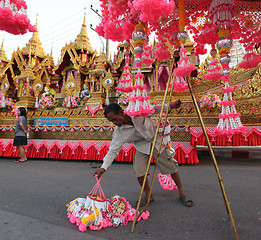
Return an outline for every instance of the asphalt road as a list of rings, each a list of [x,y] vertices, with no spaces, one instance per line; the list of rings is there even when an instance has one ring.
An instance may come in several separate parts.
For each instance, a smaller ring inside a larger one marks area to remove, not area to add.
[[[179,168],[184,187],[188,195],[194,200],[195,204],[192,208],[185,207],[178,201],[178,192],[164,190],[156,179],[153,189],[155,200],[149,207],[150,217],[146,220],[139,221],[133,233],[131,233],[132,221],[126,227],[108,228],[97,231],[88,230],[83,233],[78,231],[77,227],[69,222],[66,215],[66,204],[77,197],[85,197],[95,184],[95,179],[92,175],[94,171],[100,164],[91,162],[51,160],[29,160],[25,163],[13,163],[14,159],[8,158],[0,158],[0,240],[80,240],[85,239],[92,240],[109,239],[113,240],[132,239],[152,240],[156,239],[197,240],[232,240],[236,238],[225,207],[216,172],[212,163],[208,158],[201,159],[199,164],[191,166],[184,165]],[[241,160],[232,159],[228,160],[219,160],[219,167],[240,240],[261,240],[261,234],[261,173],[261,161]],[[104,192],[107,198],[117,194],[126,198],[133,207],[141,191],[132,170],[132,164],[120,164],[116,163],[104,174],[101,183]]]

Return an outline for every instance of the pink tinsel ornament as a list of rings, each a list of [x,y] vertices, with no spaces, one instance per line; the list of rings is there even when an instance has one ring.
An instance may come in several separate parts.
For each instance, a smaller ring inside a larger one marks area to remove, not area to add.
[[[143,46],[148,40],[147,36],[146,35],[145,27],[141,24],[137,24],[133,33],[133,39],[135,47],[134,48],[135,54],[134,65],[135,63],[137,68],[137,72],[135,75],[135,83],[133,87],[132,88],[132,92],[130,97],[128,106],[124,111],[127,115],[132,116],[138,117],[143,116],[145,117],[154,112],[154,109],[150,106],[150,97],[147,96],[146,88],[148,87],[144,84],[143,79],[144,75],[141,73],[142,63],[142,59],[141,57],[144,50]]]
[[[129,55],[130,51],[129,49],[131,44],[129,39],[125,40],[124,39],[123,46],[124,44],[125,62],[124,71],[122,75],[122,77],[119,81],[119,83],[117,87],[116,88],[117,91],[123,92],[127,92],[127,93],[132,91],[132,82],[130,70],[129,63]]]
[[[168,49],[168,46],[162,43],[158,43],[157,45],[156,43],[156,51],[153,52],[153,54],[157,59],[158,60],[160,61],[171,58],[171,54]]]
[[[189,75],[195,68],[196,67],[192,64],[190,64],[190,59],[186,55],[187,50],[185,48],[181,48],[180,51],[180,61],[178,63],[178,67],[174,70],[174,74],[178,77],[183,77],[183,78]]]
[[[214,129],[214,133],[218,135],[225,135],[230,136],[237,133],[242,133],[246,131],[248,127],[244,127],[241,122],[240,117],[241,114],[236,112],[235,104],[235,100],[233,100],[232,95],[232,91],[234,88],[229,87],[229,82],[225,80],[225,86],[223,89],[223,93],[224,93],[223,97],[223,101],[219,103],[222,109],[221,113],[219,116],[219,121],[218,125]]]
[[[209,64],[209,68],[207,70],[208,73],[205,75],[204,76],[205,79],[210,80],[217,80],[217,81],[221,79],[222,79],[222,71],[221,66],[218,65],[219,62],[215,59],[213,59],[213,61]]]

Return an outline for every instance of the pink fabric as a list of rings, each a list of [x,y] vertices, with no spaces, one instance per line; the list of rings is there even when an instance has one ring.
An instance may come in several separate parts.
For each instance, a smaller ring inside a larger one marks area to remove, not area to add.
[[[27,146],[25,146],[27,158],[46,159],[66,159],[85,160],[89,160],[102,161],[108,150],[110,145],[110,141],[61,141],[57,140],[53,141],[49,140],[29,140]],[[172,142],[172,148],[174,148],[176,152],[175,159],[181,164],[195,164],[199,162],[198,160],[196,148],[195,146],[191,146],[188,142],[181,143],[177,142]],[[13,140],[7,139],[0,139],[0,156],[7,157],[18,157],[20,156],[19,152],[16,147],[13,147]],[[116,161],[121,162],[130,162],[134,161],[135,149],[132,144],[125,143],[122,147],[116,160]]]
[[[168,75],[169,70],[166,70],[168,69],[164,66],[160,66],[162,67],[159,67],[159,72],[158,85],[158,89],[160,90],[164,90],[166,89],[166,85],[168,80],[169,74]]]
[[[147,76],[146,75],[144,79],[144,83],[147,87],[146,88],[146,92],[150,92],[151,88],[151,85],[149,80]]]
[[[261,145],[261,129],[258,128],[260,127],[256,127],[252,126],[254,127],[249,127],[249,128],[245,133],[237,134],[234,135],[230,137],[224,136],[220,136],[216,135],[213,131],[207,128],[207,132],[212,146],[257,146]],[[202,145],[207,146],[207,141],[206,143],[205,137],[201,128],[196,129],[200,129],[199,131],[195,131],[195,129],[191,128],[190,129],[191,136],[191,140],[190,142],[191,146]]]

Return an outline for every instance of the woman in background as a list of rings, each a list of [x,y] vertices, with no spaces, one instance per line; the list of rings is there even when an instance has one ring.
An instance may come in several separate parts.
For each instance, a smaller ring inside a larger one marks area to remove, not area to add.
[[[15,134],[14,143],[13,141],[13,146],[16,146],[18,149],[20,153],[21,157],[21,159],[15,161],[15,163],[23,162],[27,161],[26,154],[25,155],[24,145],[27,145],[27,122],[26,109],[23,107],[19,107],[17,113],[19,117],[16,123]]]

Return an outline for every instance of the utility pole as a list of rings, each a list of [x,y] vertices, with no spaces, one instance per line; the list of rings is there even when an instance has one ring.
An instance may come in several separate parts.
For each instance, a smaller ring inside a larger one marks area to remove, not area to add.
[[[106,47],[105,45],[106,50],[105,55],[106,55],[106,59],[109,60],[109,41],[110,40],[106,39]],[[98,13],[98,10],[93,9],[93,6],[91,5],[90,9],[97,14],[100,18],[100,19],[104,18]],[[90,25],[90,28],[95,31],[96,30],[92,28],[92,25]]]

